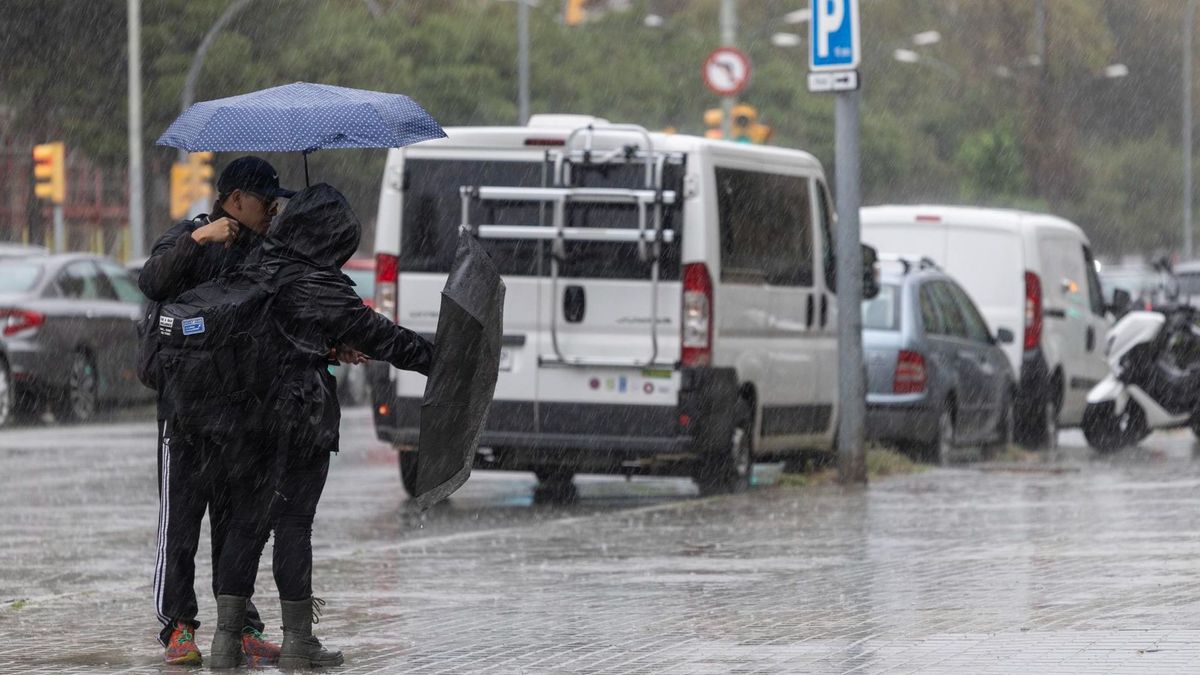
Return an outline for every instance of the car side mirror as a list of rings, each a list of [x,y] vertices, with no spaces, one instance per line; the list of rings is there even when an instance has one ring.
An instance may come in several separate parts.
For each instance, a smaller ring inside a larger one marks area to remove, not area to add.
[[[996,331],[996,342],[1000,344],[1012,344],[1015,340],[1015,335],[1010,329],[1001,327]]]
[[[1132,304],[1132,297],[1129,291],[1119,288],[1114,290],[1112,300],[1107,309],[1115,316],[1122,316],[1128,312]]]
[[[880,293],[880,285],[878,279],[878,272],[877,268],[878,256],[876,249],[863,243],[860,248],[862,252],[863,290],[862,295],[863,299],[867,300],[875,298]]]

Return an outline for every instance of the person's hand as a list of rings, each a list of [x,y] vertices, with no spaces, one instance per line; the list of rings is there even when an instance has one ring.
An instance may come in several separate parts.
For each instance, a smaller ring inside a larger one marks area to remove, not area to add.
[[[343,364],[356,365],[365,363],[370,360],[365,354],[345,345],[339,345],[330,349],[330,360],[335,359]]]
[[[223,217],[196,229],[192,233],[192,237],[198,244],[219,243],[224,243],[227,247],[231,244],[238,233],[240,225],[236,220],[228,217]]]

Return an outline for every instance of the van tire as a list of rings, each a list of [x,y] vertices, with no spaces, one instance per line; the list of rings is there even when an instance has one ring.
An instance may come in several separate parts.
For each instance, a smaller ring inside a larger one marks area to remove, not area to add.
[[[418,453],[414,450],[410,451],[399,451],[399,472],[402,485],[407,495],[411,497],[415,494],[416,490]]]
[[[753,413],[750,405],[744,400],[737,404],[733,423],[730,427],[729,439],[719,451],[703,455],[697,458],[693,479],[703,497],[722,494],[735,494],[744,492],[749,488],[753,465],[752,428]]]
[[[1033,408],[1023,425],[1024,429],[1020,443],[1031,450],[1053,450],[1057,448],[1058,425],[1057,419],[1059,407],[1055,398],[1048,397],[1041,401],[1039,405]]]
[[[534,473],[538,480],[538,485],[534,488],[533,498],[534,504],[573,504],[579,500],[578,491],[573,481],[575,473],[572,468],[553,467],[536,469]]]

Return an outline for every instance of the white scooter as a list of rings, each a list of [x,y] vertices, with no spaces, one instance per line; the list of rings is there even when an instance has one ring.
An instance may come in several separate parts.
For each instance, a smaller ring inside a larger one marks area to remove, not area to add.
[[[1088,393],[1082,428],[1089,445],[1101,452],[1109,452],[1135,444],[1144,438],[1153,430],[1190,426],[1200,436],[1197,411],[1200,407],[1200,328],[1197,324],[1200,312],[1190,306],[1185,305],[1158,311],[1136,311],[1126,314],[1108,333],[1106,354],[1112,371]]]

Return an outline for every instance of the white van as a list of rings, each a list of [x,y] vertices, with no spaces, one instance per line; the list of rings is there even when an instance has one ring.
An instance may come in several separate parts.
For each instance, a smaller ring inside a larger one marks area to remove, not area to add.
[[[691,475],[704,492],[737,491],[748,483],[752,460],[832,447],[838,391],[831,235],[833,209],[820,162],[801,151],[664,134],[584,116],[539,114],[525,127],[449,127],[447,138],[389,152],[381,192],[376,237],[377,310],[420,333],[435,333],[440,298],[461,226],[475,235],[493,255],[507,286],[501,371],[477,462],[479,468],[535,471],[544,488],[571,490],[575,472]],[[376,365],[372,374],[377,435],[401,448],[401,472],[408,487],[415,462],[405,448],[416,441],[424,377]]]
[[[1104,340],[1110,323],[1089,241],[1080,228],[1067,220],[1050,215],[1013,210],[932,205],[867,207],[861,210],[862,240],[886,252],[929,257],[959,281],[979,306],[993,334],[1002,327],[1023,338],[1003,347],[1019,379],[1015,398],[1018,440],[1033,447],[1054,446],[1058,426],[1079,426],[1089,390],[1109,372],[1104,356]]]

